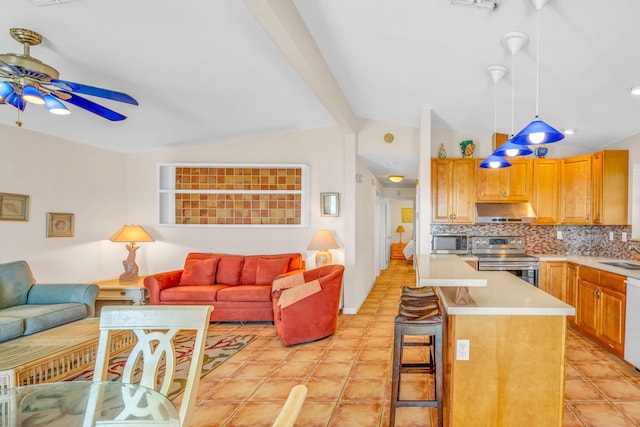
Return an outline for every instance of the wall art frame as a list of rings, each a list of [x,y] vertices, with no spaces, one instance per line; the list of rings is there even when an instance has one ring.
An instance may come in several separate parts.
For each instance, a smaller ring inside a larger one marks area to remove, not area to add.
[[[0,193],[0,220],[17,221],[28,221],[29,207],[29,202],[30,198],[28,195],[24,195],[7,193]]]
[[[340,212],[339,209],[339,193],[335,192],[327,192],[325,193],[321,193],[321,216],[328,217],[338,217]]]
[[[47,238],[64,237],[74,237],[74,229],[75,215],[72,213],[47,213]]]
[[[402,208],[401,211],[401,218],[403,223],[413,223],[414,221],[414,212],[413,208]]]

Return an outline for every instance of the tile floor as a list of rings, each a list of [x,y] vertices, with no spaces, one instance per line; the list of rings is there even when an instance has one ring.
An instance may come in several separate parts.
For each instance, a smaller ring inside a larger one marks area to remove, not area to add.
[[[193,421],[193,426],[271,426],[292,387],[301,382],[308,386],[307,397],[296,426],[388,426],[393,334],[393,322],[402,285],[415,286],[415,271],[403,261],[392,261],[391,267],[382,273],[359,312],[354,315],[340,315],[336,335],[317,342],[288,347],[282,346],[272,326],[266,323],[250,323],[246,324],[224,323],[211,326],[218,333],[233,333],[238,330],[259,335],[258,339],[202,379]],[[567,341],[567,360],[564,425],[588,427],[640,426],[640,376],[617,359],[571,329]],[[396,426],[432,426],[434,411],[424,408],[398,408]],[[422,394],[429,384],[425,379],[405,376],[403,380],[403,398],[409,398],[408,394]],[[417,361],[424,355],[413,354]]]

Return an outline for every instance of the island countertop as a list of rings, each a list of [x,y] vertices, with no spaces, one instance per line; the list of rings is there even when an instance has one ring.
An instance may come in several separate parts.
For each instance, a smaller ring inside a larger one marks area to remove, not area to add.
[[[485,271],[476,271],[457,255],[426,255],[420,254],[417,258],[418,287],[433,286],[437,288],[447,314],[452,315],[532,315],[565,316],[575,315],[575,308],[548,294],[507,272]],[[459,305],[455,303],[456,290],[458,286],[467,287],[471,300],[467,305]]]

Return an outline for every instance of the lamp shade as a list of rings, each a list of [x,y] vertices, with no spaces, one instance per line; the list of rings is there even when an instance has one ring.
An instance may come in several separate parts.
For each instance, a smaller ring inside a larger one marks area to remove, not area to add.
[[[339,246],[331,232],[327,230],[318,230],[315,234],[307,250],[318,250],[337,249],[341,246]]]
[[[14,92],[14,89],[12,85],[7,82],[1,82],[0,85],[0,100],[4,101],[8,96]]]
[[[496,155],[492,155],[487,157],[484,161],[480,163],[479,167],[484,168],[499,168],[510,167],[511,163],[507,161],[504,157],[501,157]]]
[[[42,105],[46,103],[41,93],[34,86],[30,85],[25,85],[22,90],[22,96],[25,101],[35,104]]]
[[[398,175],[392,175],[388,176],[388,178],[391,182],[396,183],[397,183],[401,182],[404,178],[404,176]]]
[[[523,156],[528,155],[534,152],[526,145],[521,145],[512,143],[511,140],[507,140],[507,141],[494,151],[493,155],[498,156],[505,157],[510,157]]]
[[[549,125],[543,121],[536,118],[537,119],[530,123],[510,140],[516,145],[546,144],[556,142],[562,140],[565,136],[564,134]]]
[[[44,95],[45,106],[52,114],[61,115],[67,115],[71,112],[57,99],[51,95],[47,94],[48,95]]]
[[[115,242],[152,242],[155,240],[139,225],[125,225],[109,238],[110,241]]]
[[[396,232],[401,233],[402,233],[406,232],[405,228],[401,225],[398,225],[396,229]]]

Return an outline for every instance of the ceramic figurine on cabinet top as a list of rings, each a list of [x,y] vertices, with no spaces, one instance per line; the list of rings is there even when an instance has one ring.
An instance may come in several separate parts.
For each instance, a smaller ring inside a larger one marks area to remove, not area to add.
[[[461,141],[460,146],[463,159],[464,158],[472,158],[475,150],[475,146],[472,140]]]
[[[447,156],[446,149],[445,151],[444,144],[440,144],[440,148],[438,153],[438,157],[441,158],[446,158]]]
[[[539,146],[534,149],[534,153],[537,159],[538,158],[544,159],[548,151],[548,149],[546,146],[542,145],[540,146]]]

